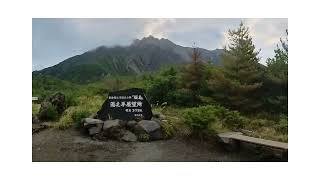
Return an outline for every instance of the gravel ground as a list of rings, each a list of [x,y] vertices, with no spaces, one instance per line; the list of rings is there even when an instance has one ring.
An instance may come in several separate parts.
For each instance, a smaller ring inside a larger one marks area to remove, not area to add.
[[[177,161],[200,161],[204,162],[209,161],[259,161],[256,156],[246,152],[226,152],[219,144],[213,143],[201,142],[197,140],[189,140],[178,138],[174,138],[169,140],[165,140],[149,142],[138,142],[130,143],[114,141],[98,141],[82,135],[80,132],[72,128],[65,130],[47,129],[32,135],[32,158],[34,162],[45,161],[68,161],[66,162],[75,161],[94,161],[113,162],[117,161],[126,162],[136,161],[140,162]]]

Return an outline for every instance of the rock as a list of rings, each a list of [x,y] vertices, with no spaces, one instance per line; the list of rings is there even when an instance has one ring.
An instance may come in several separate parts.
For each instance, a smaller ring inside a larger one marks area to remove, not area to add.
[[[128,121],[126,125],[128,127],[126,128],[133,129],[134,127],[137,123],[136,121],[132,120],[130,121]]]
[[[98,125],[101,125],[101,128],[104,123],[102,120],[90,118],[84,118],[82,121],[82,123],[83,127],[87,128],[94,127]]]
[[[156,119],[152,120],[143,120],[137,123],[137,125],[135,127],[135,133],[139,134],[139,135],[144,133],[148,134],[149,138],[149,140],[159,140],[164,138],[164,135],[160,125],[157,121],[160,121]]]
[[[104,122],[98,119],[86,118],[85,117],[82,121],[82,126],[86,129],[88,130],[90,136],[92,136],[101,132],[103,125]]]
[[[115,120],[108,120],[104,122],[103,129],[103,136],[110,139],[120,140],[123,135],[125,130],[124,129],[122,125],[121,127],[121,120],[117,119]]]
[[[56,120],[56,118],[63,113],[66,107],[65,99],[65,95],[61,93],[57,93],[42,102],[41,105],[38,115],[39,119],[42,120]]]
[[[154,121],[160,125],[161,124],[161,120],[157,118],[154,118],[154,117],[150,120],[153,121]]]
[[[152,140],[159,140],[164,139],[164,134],[162,130],[163,129],[158,129],[154,131],[149,133],[149,139]]]
[[[45,124],[39,123],[36,124],[32,124],[32,134],[34,134],[46,129],[50,127]]]
[[[32,123],[39,123],[40,121],[38,117],[36,116],[32,116]]]
[[[149,133],[158,129],[160,129],[160,125],[157,122],[153,121],[145,120],[143,120],[139,122],[138,123],[137,125],[143,129],[146,133]]]
[[[136,142],[137,140],[137,136],[131,132],[127,130],[126,130],[124,134],[121,139],[122,140],[126,142]]]
[[[92,127],[88,129],[89,133],[90,136],[100,133],[102,128],[102,124],[100,125],[95,126],[97,127]]]
[[[57,110],[55,108],[51,103],[52,102],[47,101],[43,101],[41,104],[41,106],[38,114],[38,118],[43,121],[46,120],[55,120],[53,119],[57,118],[58,114]]]
[[[65,95],[59,92],[55,94],[49,98],[49,102],[55,106],[58,113],[61,114],[62,114],[66,107],[65,99]]]
[[[110,120],[104,121],[103,130],[105,131],[111,128],[119,128],[121,127],[120,120],[118,119],[114,120]]]

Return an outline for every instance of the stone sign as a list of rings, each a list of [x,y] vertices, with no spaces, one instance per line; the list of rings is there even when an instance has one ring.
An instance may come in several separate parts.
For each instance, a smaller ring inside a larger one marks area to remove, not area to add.
[[[112,92],[109,93],[108,98],[104,103],[101,108],[97,113],[96,119],[97,118],[103,120],[113,119],[130,120],[137,119],[141,119],[150,120],[152,117],[152,112],[151,107],[144,94],[142,89],[134,88],[130,89]]]

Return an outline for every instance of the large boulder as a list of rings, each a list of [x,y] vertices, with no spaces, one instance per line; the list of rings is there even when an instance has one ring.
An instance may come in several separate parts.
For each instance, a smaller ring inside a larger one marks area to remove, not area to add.
[[[117,119],[115,120],[110,120],[104,121],[103,130],[103,136],[110,139],[120,140],[122,136],[123,136],[125,131],[123,126],[121,120]]]
[[[96,126],[98,124],[102,126],[104,123],[102,120],[90,118],[85,118],[82,120],[82,124],[84,128],[88,128]]]
[[[132,89],[128,89],[119,91],[110,92],[108,95],[108,99],[105,101],[95,117],[96,118],[103,120],[116,119],[120,119],[128,121],[130,120],[145,119],[150,120],[152,117],[152,113],[151,106],[146,97],[144,94],[143,89],[133,88]]]
[[[142,134],[147,134],[149,136],[149,140],[159,140],[164,138],[163,133],[160,124],[155,121],[145,120],[141,120],[143,121],[139,121],[135,127],[135,133],[139,135],[140,136]]]
[[[82,120],[82,125],[84,128],[88,130],[90,136],[96,135],[97,134],[101,132],[104,122],[98,119],[86,118]]]
[[[149,133],[154,131],[158,129],[160,129],[160,125],[157,122],[148,120],[143,120],[141,121],[140,121],[137,123],[139,127],[143,129],[146,133]]]
[[[38,117],[36,116],[32,116],[32,123],[39,123],[40,122]]]
[[[132,120],[130,121],[128,121],[126,125],[127,129],[132,130],[134,130],[134,128],[137,123],[136,121]]]
[[[57,119],[59,114],[58,113],[55,107],[48,101],[43,101],[41,104],[41,106],[38,114],[38,118],[43,121],[48,120],[53,120]]]
[[[55,106],[58,113],[61,114],[62,114],[65,109],[66,109],[65,96],[65,95],[59,92],[55,94],[49,98],[49,102]]]
[[[103,130],[106,131],[107,131],[112,128],[120,128],[121,126],[121,121],[118,119],[114,120],[110,120],[104,121]]]
[[[41,105],[38,115],[38,118],[41,120],[55,120],[62,114],[66,107],[65,99],[65,95],[61,93],[57,93],[42,102]]]

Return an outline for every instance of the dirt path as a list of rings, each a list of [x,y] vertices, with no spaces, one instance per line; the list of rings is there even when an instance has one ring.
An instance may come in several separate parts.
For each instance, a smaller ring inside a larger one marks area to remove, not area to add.
[[[97,141],[81,135],[76,129],[63,130],[48,129],[32,135],[33,140],[32,147],[32,155],[33,161],[254,161],[250,155],[241,153],[232,153],[226,152],[216,145],[212,145],[193,140],[186,141],[186,140],[176,138],[168,140],[148,142],[143,142],[129,143],[114,141]]]

